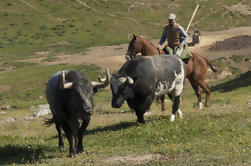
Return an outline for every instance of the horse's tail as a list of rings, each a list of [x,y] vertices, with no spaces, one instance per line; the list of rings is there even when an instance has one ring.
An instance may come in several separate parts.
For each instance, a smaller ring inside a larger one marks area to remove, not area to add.
[[[48,127],[52,125],[55,121],[54,118],[48,119],[46,118],[44,121],[44,125]]]
[[[209,68],[211,68],[213,72],[217,72],[217,71],[213,66],[210,61],[210,60],[204,57],[203,57],[206,62],[207,65],[211,67]]]

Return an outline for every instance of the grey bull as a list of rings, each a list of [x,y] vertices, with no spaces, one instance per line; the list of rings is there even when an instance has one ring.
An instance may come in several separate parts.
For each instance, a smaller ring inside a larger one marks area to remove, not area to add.
[[[145,123],[144,117],[144,113],[149,109],[151,105],[154,100],[155,96],[161,96],[167,93],[172,99],[173,103],[172,108],[171,121],[174,121],[176,112],[182,117],[182,113],[179,108],[180,104],[180,96],[182,92],[185,79],[185,75],[186,71],[185,66],[181,59],[173,55],[156,55],[151,57],[145,57],[139,56],[134,59],[127,61],[120,69],[117,74],[112,75],[110,84],[112,92],[112,107],[116,108],[120,108],[124,102],[126,100],[130,108],[135,110],[136,115],[139,123]]]

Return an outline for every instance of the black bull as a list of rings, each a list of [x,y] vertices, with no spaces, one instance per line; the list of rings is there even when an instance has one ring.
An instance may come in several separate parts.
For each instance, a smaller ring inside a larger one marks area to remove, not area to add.
[[[126,100],[130,108],[135,110],[137,118],[139,123],[145,123],[144,118],[144,113],[149,109],[151,105],[154,100],[155,96],[161,96],[165,94],[169,94],[172,98],[173,103],[172,110],[171,121],[174,121],[176,112],[182,117],[182,113],[179,108],[181,91],[182,92],[185,79],[185,66],[181,59],[173,55],[156,55],[152,57],[145,57],[139,56],[134,59],[127,61],[122,67],[117,74],[113,75],[111,79],[112,99],[112,107],[116,108],[120,108],[124,102]]]
[[[66,71],[58,72],[53,75],[48,82],[46,89],[46,97],[49,104],[53,116],[54,117],[46,122],[48,126],[55,123],[58,134],[59,140],[59,148],[64,148],[64,145],[62,137],[62,128],[66,135],[69,142],[70,148],[69,146],[70,156],[71,156],[84,151],[82,141],[83,135],[89,123],[93,108],[93,99],[92,94],[99,88],[103,88],[109,84],[109,80],[110,78],[108,68],[106,74],[106,78],[101,82],[89,82],[86,78],[81,72],[77,71]]]

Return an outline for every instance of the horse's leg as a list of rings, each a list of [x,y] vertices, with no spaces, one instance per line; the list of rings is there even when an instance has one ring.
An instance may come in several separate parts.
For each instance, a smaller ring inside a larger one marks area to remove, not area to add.
[[[209,100],[210,92],[210,88],[206,83],[204,80],[200,82],[199,81],[199,86],[205,90],[206,91],[206,95],[205,106],[208,107],[209,107]]]
[[[202,96],[201,90],[199,86],[195,80],[190,78],[189,79],[189,80],[196,94],[198,101],[198,105],[199,109],[202,109],[201,94]]]
[[[161,109],[164,113],[165,110],[165,102],[164,104],[165,96],[163,95],[161,96],[160,96],[162,108]]]

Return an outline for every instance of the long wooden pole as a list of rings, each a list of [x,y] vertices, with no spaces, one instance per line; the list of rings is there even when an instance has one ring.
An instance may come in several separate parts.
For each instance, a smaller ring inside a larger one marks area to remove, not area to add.
[[[189,29],[195,15],[198,9],[199,5],[198,3],[194,11],[189,23],[186,29],[186,31],[187,33]]]

